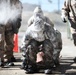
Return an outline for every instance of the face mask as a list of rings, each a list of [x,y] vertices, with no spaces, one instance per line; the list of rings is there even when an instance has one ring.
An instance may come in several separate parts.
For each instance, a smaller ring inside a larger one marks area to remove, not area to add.
[[[43,30],[44,28],[44,23],[42,19],[38,17],[37,16],[34,22],[34,27],[38,30]]]
[[[39,17],[39,18],[44,19],[44,17],[43,13],[34,13],[34,18]]]

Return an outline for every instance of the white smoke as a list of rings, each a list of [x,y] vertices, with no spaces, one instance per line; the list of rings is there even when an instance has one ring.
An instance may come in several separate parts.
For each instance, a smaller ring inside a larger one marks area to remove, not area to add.
[[[7,0],[2,0],[2,2],[0,2],[0,24],[1,24],[5,25],[9,20],[13,21],[17,19],[21,13],[21,9],[19,9],[15,6],[17,5],[12,4],[14,5],[11,6],[10,0],[5,1]]]

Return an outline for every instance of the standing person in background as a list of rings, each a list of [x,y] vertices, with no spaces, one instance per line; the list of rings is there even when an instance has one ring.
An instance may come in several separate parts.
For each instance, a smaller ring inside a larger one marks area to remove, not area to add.
[[[0,48],[1,48],[1,52],[0,53],[1,56],[0,57],[1,58],[1,63],[0,66],[10,67],[10,66],[13,66],[15,64],[12,62],[15,61],[15,59],[13,55],[14,40],[13,42],[14,34],[17,34],[20,27],[21,26],[21,14],[22,14],[22,5],[21,2],[19,0],[3,0],[1,5],[3,5],[3,4],[8,7],[5,7],[5,9],[3,10],[3,12],[8,11],[7,14],[4,14],[5,15],[4,18],[5,18],[5,16],[7,17],[7,15],[8,15],[8,18],[4,19],[3,21],[4,21],[4,22],[0,23],[0,34],[2,35],[0,37],[1,37],[0,45],[1,45]],[[12,13],[8,15],[8,13]],[[8,20],[5,22],[5,20]],[[1,8],[2,10],[3,8]],[[7,10],[4,10],[7,9]],[[0,15],[1,16],[1,14]],[[3,30],[1,31],[1,30]],[[1,21],[0,21],[1,22]],[[5,23],[4,22],[5,22]],[[1,55],[2,54],[2,55]]]
[[[67,20],[68,19],[71,25],[70,27],[73,39],[74,44],[76,47],[76,0],[64,0],[64,5],[62,9],[62,16],[61,17],[64,23],[65,22],[66,24]],[[76,63],[76,58],[74,60]]]

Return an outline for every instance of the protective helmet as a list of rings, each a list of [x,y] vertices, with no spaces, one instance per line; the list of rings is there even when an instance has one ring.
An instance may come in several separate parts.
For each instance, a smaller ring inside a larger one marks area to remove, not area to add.
[[[40,8],[39,6],[35,8],[34,13],[34,17],[40,16],[38,17],[44,18],[43,12],[41,8],[41,6]]]
[[[34,11],[34,13],[43,13],[41,7],[36,7]]]

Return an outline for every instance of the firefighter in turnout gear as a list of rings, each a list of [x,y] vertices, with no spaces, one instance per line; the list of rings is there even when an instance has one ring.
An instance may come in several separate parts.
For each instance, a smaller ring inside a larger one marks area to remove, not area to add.
[[[0,66],[9,67],[14,65],[13,61],[15,61],[15,59],[13,53],[14,44],[13,37],[14,39],[14,34],[17,34],[19,29],[21,25],[21,19],[22,9],[22,5],[20,1],[18,0],[1,0],[0,6],[1,8],[0,9],[3,9],[1,10],[0,13],[1,11],[0,15],[1,17],[1,13],[5,15],[4,16],[3,22],[0,18],[0,41],[1,39],[0,44],[0,50],[1,48],[0,53],[1,62]],[[5,8],[3,5],[3,8],[2,8],[2,4],[5,5]],[[3,12],[8,12],[4,14]],[[6,18],[7,16],[8,14],[8,18]],[[11,14],[8,13],[12,12],[11,13]],[[5,10],[6,9],[8,10]]]
[[[45,73],[51,73],[51,69],[49,68],[53,67],[55,59],[56,60],[59,62],[59,58],[60,52],[62,48],[62,44],[61,33],[56,30],[54,30],[54,28],[49,25],[49,24],[44,22],[44,20],[38,15],[34,15],[36,16],[34,20],[33,24],[30,25],[26,31],[26,32],[23,38],[21,49],[24,50],[25,53],[29,44],[30,46],[31,44],[31,50],[29,52],[29,57],[30,55],[29,59],[33,62],[30,63],[34,63],[32,64],[36,65],[38,61],[40,61],[40,59],[38,59],[40,56],[42,61],[44,64],[43,60],[44,61],[46,62],[45,65],[46,66],[48,66],[47,67],[45,71]],[[43,47],[42,50],[44,51],[40,52],[38,52],[40,51],[36,49],[39,49],[36,47],[39,47],[42,43]],[[35,72],[33,69],[33,71],[30,69],[29,71],[29,69],[26,71],[30,72]],[[22,65],[25,70],[24,66],[25,67],[24,63],[27,64],[25,63],[27,62],[23,62],[23,65]],[[47,60],[49,64],[48,65],[47,64]],[[43,55],[44,59],[42,57]],[[26,57],[26,52],[25,54]],[[37,58],[37,62],[36,61]],[[53,60],[54,58],[54,62]],[[38,62],[40,63],[42,63],[40,62]]]
[[[62,13],[61,17],[64,23],[65,22],[66,24],[67,20],[67,18],[70,24],[70,28],[71,32],[74,45],[76,46],[76,0],[64,0],[64,4],[62,8]],[[76,63],[76,58],[74,60]]]

